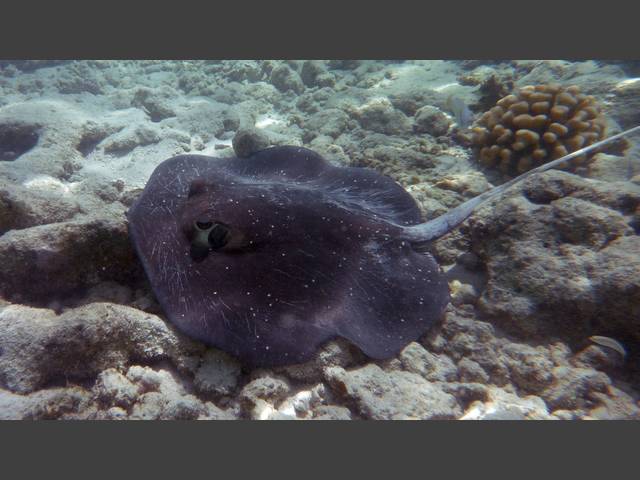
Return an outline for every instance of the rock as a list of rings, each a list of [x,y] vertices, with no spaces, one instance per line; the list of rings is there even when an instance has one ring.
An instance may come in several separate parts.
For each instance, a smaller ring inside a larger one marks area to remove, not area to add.
[[[423,340],[430,350],[446,354],[458,362],[458,377],[463,382],[481,382],[481,384],[448,382],[442,384],[443,391],[453,394],[466,411],[464,418],[489,418],[516,418],[522,414],[526,418],[547,418],[552,410],[554,418],[581,418],[587,410],[597,408],[598,403],[608,402],[600,394],[612,397],[609,393],[611,381],[605,373],[587,367],[587,361],[596,358],[594,365],[598,365],[597,346],[592,346],[573,356],[567,346],[559,341],[549,345],[535,347],[505,338],[493,328],[488,328],[486,323],[474,320],[473,306],[449,307],[444,321],[439,331],[432,332]],[[536,402],[544,401],[548,407],[543,410],[534,407],[535,414],[524,412],[514,414],[511,407],[502,405],[519,404],[521,399],[530,399],[533,395]],[[627,400],[623,400],[619,407],[611,407],[611,411],[631,411]],[[556,410],[568,410],[570,414],[556,414]],[[603,410],[599,410],[599,415],[609,415]],[[502,391],[491,391],[487,389],[498,388]],[[480,388],[470,388],[477,384]]]
[[[191,149],[200,151],[205,150],[206,146],[204,142],[200,136],[196,134],[191,138],[190,143]]]
[[[198,420],[234,420],[239,419],[238,413],[230,409],[225,410],[218,407],[211,402],[204,402],[205,412],[198,417]]]
[[[640,419],[640,409],[637,402],[637,398],[635,398],[623,391],[610,385],[606,393],[598,392],[593,392],[592,397],[599,405],[589,410],[588,415],[593,418],[603,420],[613,420],[632,419],[636,420]]]
[[[371,364],[355,370],[347,371],[340,367],[329,367],[325,369],[326,380],[329,384],[335,395],[353,403],[362,417],[370,419],[452,419],[458,417],[462,411],[453,396],[444,392],[434,384],[427,381],[417,374],[400,371],[386,372],[376,365]]]
[[[567,344],[557,341],[546,346],[546,349],[542,349],[548,351],[548,358],[557,366],[568,366],[570,362],[570,358],[573,353]]]
[[[104,152],[120,156],[128,153],[135,148],[139,146],[144,146],[156,143],[160,141],[161,135],[158,129],[148,125],[140,124],[142,125],[133,125],[125,128],[117,133],[106,138],[98,146],[103,148]]]
[[[50,184],[56,187],[48,190],[36,188],[31,189],[0,180],[0,236],[11,229],[22,229],[34,226],[60,222],[68,220],[81,211],[81,207],[67,186],[55,178],[49,177]]]
[[[60,100],[30,100],[22,102],[15,102],[0,108],[0,175],[12,179],[18,178],[22,181],[33,180],[35,171],[39,175],[47,175],[59,180],[65,180],[81,167],[82,154],[75,147],[80,143],[84,125],[87,121],[87,114],[71,103]]]
[[[489,382],[489,376],[477,362],[463,357],[457,365],[459,378],[463,382],[471,383],[475,382],[485,384]]]
[[[32,149],[38,143],[39,137],[37,130],[34,126],[25,123],[7,122],[0,125],[0,161],[14,161],[22,155]]]
[[[599,153],[595,154],[587,166],[589,178],[610,182],[625,181],[629,181],[636,175],[640,174],[640,149],[637,147],[630,151],[626,151],[624,156],[609,155],[604,153]]]
[[[97,145],[109,136],[114,134],[121,130],[124,126],[118,122],[106,121],[100,121],[88,120],[81,125],[80,137],[75,147],[77,151],[81,153],[85,158],[93,152],[94,152]]]
[[[249,414],[251,419],[256,420],[295,420],[296,416],[292,414],[283,413],[278,410],[270,403],[262,399],[256,399],[250,406]]]
[[[196,371],[194,381],[194,386],[200,393],[218,395],[229,395],[236,389],[241,372],[241,367],[239,363],[224,352],[214,349],[209,349],[203,357],[202,362]]]
[[[65,311],[62,315],[56,315],[53,311],[14,305],[4,308],[0,314],[0,384],[14,392],[25,393],[41,388],[49,382],[62,378],[79,380],[89,378],[108,368],[123,368],[133,359],[146,362],[168,360],[181,370],[192,370],[195,366],[196,359],[204,349],[202,345],[179,334],[158,317],[129,307],[104,303],[96,303]]]
[[[263,75],[262,69],[260,67],[259,62],[253,61],[241,60],[232,62],[228,65],[225,65],[221,73],[230,81],[241,82],[245,81],[250,82],[256,82],[262,79]]]
[[[576,420],[581,418],[581,411],[577,410],[564,410],[560,409],[552,412],[551,415],[556,418],[560,420]]]
[[[530,419],[539,420],[552,418],[550,415],[544,402],[541,398],[534,396],[520,397],[497,387],[488,387],[487,391],[488,397],[486,401],[476,401],[472,403],[461,418],[463,420],[519,420]]]
[[[470,198],[474,197],[490,189],[490,186],[485,176],[478,172],[468,172],[448,175],[442,178],[435,183],[435,186],[441,189],[448,190],[455,192]]]
[[[348,367],[354,364],[358,360],[365,357],[359,350],[344,339],[338,338],[325,344],[314,354],[314,358],[308,362],[277,368],[276,371],[295,381],[304,382],[319,382],[323,377],[323,372],[325,367],[333,366]]]
[[[176,97],[177,92],[167,88],[163,89],[153,89],[146,87],[140,87],[135,93],[132,101],[132,105],[143,109],[149,116],[153,122],[158,122],[166,118],[172,117],[176,115],[175,110],[171,107],[170,99]]]
[[[304,113],[309,114],[313,114],[319,111],[320,108],[317,102],[316,102],[312,93],[308,92],[303,94],[299,96],[296,102],[296,106],[298,110]]]
[[[305,415],[309,413],[311,409],[327,401],[328,393],[324,383],[320,383],[307,390],[300,391],[294,395],[291,401],[292,405],[296,411]]]
[[[564,172],[550,171],[536,176],[521,187],[526,196],[513,195],[491,209],[482,209],[471,222],[471,235],[474,251],[487,266],[487,288],[477,303],[483,313],[511,333],[529,338],[547,338],[552,334],[568,341],[580,342],[592,335],[615,330],[640,343],[640,240],[626,217],[640,205],[640,189],[631,184],[611,185],[588,181]]]
[[[345,407],[333,405],[322,405],[315,409],[313,413],[313,420],[351,420],[352,418],[351,413],[349,409]]]
[[[633,234],[633,230],[628,224],[624,216],[610,209],[596,205],[587,201],[569,197],[564,197],[553,202],[554,225],[565,243],[578,244],[585,244],[598,250],[613,240],[620,237]]]
[[[385,98],[376,98],[357,108],[352,112],[360,124],[362,128],[379,133],[390,135],[397,135],[408,134],[412,129],[411,122],[408,117],[400,111],[395,109],[389,100]]]
[[[221,138],[225,132],[238,130],[241,126],[253,126],[255,118],[255,112],[247,112],[237,103],[232,109],[227,105],[206,100],[191,101],[186,108],[177,111],[175,117],[164,120],[162,124],[187,133],[191,136],[197,135],[205,143],[210,141],[214,138]]]
[[[232,143],[235,154],[241,158],[249,157],[252,154],[258,151],[265,149],[271,145],[271,142],[267,134],[261,130],[254,128],[245,128],[238,131],[233,138]]]
[[[200,418],[202,416],[207,416],[209,412],[203,403],[198,400],[194,395],[186,395],[181,398],[175,400],[171,399],[167,399],[161,407],[161,412],[157,419],[186,420],[192,420]]]
[[[411,185],[417,183],[429,181],[427,177],[421,174],[434,166],[433,158],[420,151],[408,142],[397,142],[393,140],[398,138],[380,134],[367,135],[366,141],[362,141],[358,150],[346,149],[355,164],[373,168],[382,173],[390,176],[403,185]],[[416,196],[415,189],[408,192]],[[432,188],[429,193],[434,193]],[[336,143],[343,137],[341,136]]]
[[[614,119],[618,122],[623,129],[632,128],[640,123],[640,79],[636,78],[631,78],[623,80],[615,85],[611,92],[611,97],[610,101],[611,105],[611,109],[610,113]]]
[[[595,392],[605,392],[612,382],[607,375],[601,372],[591,369],[583,368],[557,367],[553,369],[554,383],[544,390],[540,395],[552,410],[561,409],[568,409],[570,410],[587,407],[593,405],[593,401],[588,398]]]
[[[337,166],[349,166],[351,163],[350,159],[344,151],[342,147],[334,144],[334,139],[328,136],[321,135],[316,137],[310,142],[309,147],[325,158],[329,162]]]
[[[102,413],[98,413],[96,416],[96,419],[105,420],[125,420],[129,419],[127,411],[119,407],[112,407]]]
[[[495,408],[496,409],[487,408],[487,411],[481,413],[478,417],[474,418],[462,418],[465,420],[473,419],[474,420],[489,420],[493,421],[500,420],[512,421],[517,420],[526,420],[526,416],[518,409],[516,407],[508,406],[507,407]]]
[[[409,116],[414,116],[419,109],[424,106],[433,106],[441,109],[445,108],[447,96],[434,90],[427,89],[420,87],[395,92],[388,96],[393,106]]]
[[[82,304],[101,302],[129,305],[133,300],[133,292],[129,287],[110,281],[104,281],[88,289],[86,295],[83,296],[81,300]]]
[[[300,75],[302,82],[308,87],[333,87],[335,84],[335,79],[333,75],[329,73],[323,63],[323,62],[315,60],[308,60],[303,63]]]
[[[541,348],[538,349],[522,344],[511,343],[504,346],[499,350],[504,364],[509,371],[510,378],[514,385],[522,392],[539,392],[554,381],[554,377],[552,371],[554,367],[553,362],[549,359],[546,351]]]
[[[266,375],[268,376],[262,376],[252,381],[245,386],[240,393],[240,398],[250,402],[255,402],[256,399],[271,400],[282,398],[289,392],[289,386],[287,382],[281,379]]]
[[[206,419],[230,419],[236,417],[229,411],[224,411],[210,402],[204,402],[188,392],[180,378],[170,371],[162,369],[154,370],[148,367],[132,366],[127,373],[127,377],[136,384],[141,393],[131,411],[129,419],[170,419],[183,420]]]
[[[299,417],[306,418],[309,414],[309,410],[312,406],[321,402],[324,394],[323,386],[319,385],[310,390],[301,391],[289,398],[284,398],[290,393],[290,385],[282,379],[272,376],[267,372],[263,372],[259,377],[250,382],[243,388],[238,397],[241,403],[241,407],[250,418],[258,420],[293,420]]]
[[[90,93],[94,95],[98,95],[103,94],[106,85],[103,76],[93,68],[90,64],[81,62],[72,62],[65,69],[59,70],[55,78],[56,86],[59,92],[63,94],[75,94]]]
[[[517,87],[529,85],[556,83],[566,85],[578,85],[582,92],[591,95],[606,95],[614,88],[619,78],[627,78],[620,67],[613,65],[602,65],[595,61],[573,62],[558,60],[547,60],[538,63],[525,75],[519,78],[516,82]]]
[[[98,376],[96,383],[93,388],[94,394],[99,402],[111,406],[117,406],[124,409],[128,409],[136,399],[138,395],[138,389],[130,380],[115,369],[110,368],[101,372]]]
[[[633,211],[640,203],[640,188],[636,185],[626,182],[617,182],[613,183],[592,181],[558,170],[550,170],[524,182],[516,192],[520,191],[530,201],[536,204],[547,204],[564,197],[573,197],[621,212],[625,214]]]
[[[360,60],[328,60],[328,67],[332,69],[345,70],[352,70],[357,68],[361,65],[362,61]]]
[[[463,85],[477,86],[476,95],[480,98],[475,102],[477,110],[483,112],[488,110],[494,106],[496,102],[514,91],[514,71],[511,65],[504,64],[493,67],[488,65],[480,65],[467,74],[458,77],[459,83]]]
[[[285,399],[278,407],[278,410],[281,414],[296,418],[309,419],[313,413],[313,409],[324,402],[326,394],[324,384],[320,383],[312,388],[299,391],[294,395]]]
[[[478,297],[476,290],[473,285],[464,283],[462,283],[458,280],[454,280],[450,283],[451,301],[454,305],[471,304],[475,304]]]
[[[142,395],[132,410],[130,418],[132,419],[145,420],[151,420],[158,419],[161,417],[165,401],[161,394],[157,392],[150,392]]]
[[[413,128],[414,132],[419,133],[426,133],[435,137],[446,135],[450,126],[450,122],[446,115],[436,107],[428,105],[419,109],[415,114]]]
[[[417,342],[412,342],[401,351],[398,357],[404,370],[418,374],[430,382],[441,381],[454,381],[457,377],[457,372],[455,364],[445,354],[436,355],[429,352]]]
[[[77,387],[69,388],[55,388],[43,390],[26,395],[20,395],[0,389],[0,420],[20,420],[24,419],[41,420],[63,418],[68,415],[73,415],[86,409],[89,404],[91,395],[85,389]]]
[[[138,385],[140,392],[145,393],[151,391],[158,391],[160,388],[163,381],[161,374],[151,368],[137,365],[133,365],[127,370],[126,376],[128,379]]]
[[[343,133],[348,128],[349,118],[346,113],[341,110],[333,108],[324,109],[313,115],[306,121],[304,126],[305,132],[305,140],[310,141],[320,135],[326,135],[335,139]]]
[[[299,94],[304,91],[304,85],[300,75],[285,64],[280,64],[272,70],[270,78],[270,83],[274,85],[278,90],[284,93],[290,90]]]
[[[12,230],[0,237],[0,263],[3,267],[0,271],[0,295],[7,299],[18,301],[46,302],[53,297],[76,293],[104,281],[113,281],[124,284],[133,283],[142,277],[142,272],[136,259],[128,237],[127,228],[124,218],[117,220],[87,218],[82,220],[77,220],[39,226],[21,230]]]
[[[195,397],[191,395],[187,395],[176,398],[168,397],[158,392],[150,392],[142,395],[139,400],[133,407],[129,419],[150,420],[194,420],[202,417],[206,417],[210,416],[211,412],[206,406]]]
[[[590,345],[577,353],[571,360],[571,364],[574,366],[586,368],[591,368],[603,371],[610,371],[623,365],[624,360],[618,352],[606,347],[595,345]]]
[[[9,65],[11,65],[23,72],[32,72],[38,69],[43,68],[51,67],[71,62],[68,60],[11,60],[9,61],[0,61],[0,67],[5,68]]]
[[[459,362],[464,358],[477,362],[489,376],[491,382],[501,385],[508,381],[509,373],[498,352],[499,347],[496,333],[494,327],[490,323],[478,321],[472,305],[462,305],[458,307],[449,306],[439,330],[435,330],[423,338],[423,343],[429,351],[445,354],[455,362]]]
[[[438,384],[443,391],[454,396],[460,405],[465,409],[473,402],[477,401],[486,402],[489,397],[488,387],[486,385],[478,383],[458,382],[442,382]]]

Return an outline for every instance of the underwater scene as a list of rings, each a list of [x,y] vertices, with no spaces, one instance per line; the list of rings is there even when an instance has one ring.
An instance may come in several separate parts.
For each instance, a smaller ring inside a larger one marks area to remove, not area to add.
[[[540,60],[179,60],[10,60],[0,61],[0,419],[179,420],[213,419],[300,420],[581,420],[640,419],[640,62]]]

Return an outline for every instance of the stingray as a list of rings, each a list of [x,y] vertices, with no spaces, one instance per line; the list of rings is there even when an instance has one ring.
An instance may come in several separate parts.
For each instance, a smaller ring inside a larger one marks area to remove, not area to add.
[[[128,213],[130,235],[154,292],[167,318],[185,334],[237,357],[247,366],[276,366],[307,361],[326,341],[342,336],[375,360],[393,357],[405,346],[424,334],[441,319],[450,300],[448,285],[441,269],[426,247],[464,221],[477,207],[523,179],[596,148],[640,128],[636,127],[525,173],[466,202],[429,222],[422,222],[419,208],[411,196],[390,178],[366,168],[335,167],[309,149],[291,146],[274,147],[256,152],[247,158],[214,158],[202,155],[181,155],[166,160],[155,169],[142,193]]]

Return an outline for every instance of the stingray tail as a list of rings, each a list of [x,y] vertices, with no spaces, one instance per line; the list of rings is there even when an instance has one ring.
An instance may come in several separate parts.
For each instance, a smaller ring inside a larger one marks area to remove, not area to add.
[[[446,213],[434,219],[424,223],[403,228],[403,239],[409,242],[418,250],[423,250],[427,247],[428,243],[445,235],[465,220],[479,207],[490,200],[494,199],[515,184],[524,180],[533,174],[540,173],[555,167],[576,157],[599,148],[616,140],[640,130],[640,125],[607,138],[533,169],[509,181],[463,203]]]

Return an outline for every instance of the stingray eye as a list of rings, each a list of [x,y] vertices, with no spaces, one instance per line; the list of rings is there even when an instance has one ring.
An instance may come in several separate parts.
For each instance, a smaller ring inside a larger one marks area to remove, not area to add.
[[[223,225],[219,224],[215,224],[209,233],[208,238],[208,242],[210,247],[215,250],[224,247],[228,243],[229,229]]]
[[[213,225],[214,224],[210,221],[201,221],[201,220],[195,222],[195,227],[199,230],[206,231],[204,230],[209,230]]]

